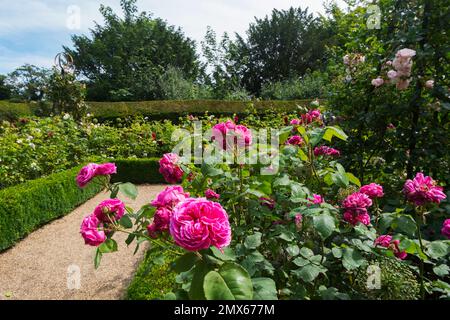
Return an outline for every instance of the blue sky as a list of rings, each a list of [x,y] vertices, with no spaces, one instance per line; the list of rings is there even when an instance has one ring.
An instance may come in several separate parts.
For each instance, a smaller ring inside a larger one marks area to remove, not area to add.
[[[113,8],[116,12],[120,12],[120,0],[0,0],[0,74],[5,74],[26,63],[33,64],[44,67],[52,67],[54,55],[63,50],[62,45],[71,46],[70,35],[75,34],[87,34],[89,29],[93,27],[95,21],[102,25],[102,17],[98,10],[101,3]],[[168,21],[170,24],[181,27],[185,34],[199,43],[203,39],[208,25],[212,27],[220,36],[225,31],[231,34],[235,32],[243,34],[254,17],[262,17],[269,13],[273,8],[284,9],[294,6],[309,7],[311,12],[318,13],[323,13],[322,0],[162,0],[138,0],[138,6],[140,10],[149,12]],[[71,13],[74,8],[80,12],[80,29],[68,28],[67,23],[71,21]],[[336,1],[342,5],[342,0]]]

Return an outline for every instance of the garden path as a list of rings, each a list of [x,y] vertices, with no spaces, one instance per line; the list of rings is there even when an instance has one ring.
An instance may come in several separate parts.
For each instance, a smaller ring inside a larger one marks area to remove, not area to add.
[[[105,299],[109,300],[122,298],[143,256],[144,246],[134,255],[134,243],[128,249],[124,241],[128,235],[122,233],[114,235],[120,248],[118,252],[103,255],[102,262],[99,268],[95,271],[93,261],[95,251],[94,247],[86,246],[78,231],[83,217],[91,213],[99,202],[108,198],[108,193],[102,192],[79,207],[69,214],[42,227],[29,235],[10,249],[0,254],[0,299],[61,299],[74,300],[97,299]],[[123,199],[127,206],[137,209],[149,202],[163,189],[164,185],[138,185],[139,195],[135,201]],[[76,272],[78,267],[80,271],[80,286],[77,290]],[[68,282],[68,279],[76,279]]]

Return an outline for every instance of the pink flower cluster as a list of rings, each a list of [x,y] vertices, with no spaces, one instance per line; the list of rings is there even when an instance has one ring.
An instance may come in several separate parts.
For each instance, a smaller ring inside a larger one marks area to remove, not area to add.
[[[340,151],[336,149],[326,146],[321,146],[319,147],[315,147],[314,150],[314,154],[316,157],[324,155],[329,156],[334,156],[339,157],[340,155]]]
[[[153,223],[147,226],[147,230],[149,234],[152,238],[157,238],[160,233],[164,232],[169,230],[170,217],[172,213],[173,208],[179,203],[183,201],[189,197],[189,193],[185,193],[181,186],[169,186],[157,195],[156,199],[151,202],[151,205],[157,208],[153,218]]]
[[[443,235],[449,239],[450,239],[450,219],[446,219],[443,224],[441,231],[442,235]]]
[[[101,202],[94,210],[92,214],[84,218],[80,228],[80,232],[87,245],[98,246],[106,240],[106,233],[103,229],[108,223],[112,223],[117,220],[121,219],[125,212],[125,204],[121,200],[117,199],[108,199]]]
[[[365,194],[371,198],[371,199],[376,198],[380,198],[384,196],[383,189],[381,185],[374,183],[370,183],[370,184],[362,186],[359,192]]]
[[[95,164],[97,163],[89,163],[80,170],[76,178],[77,185],[81,188],[85,187],[94,177],[102,175],[108,175],[115,174],[117,171],[116,165],[113,163]]]
[[[180,159],[178,155],[174,153],[165,153],[159,161],[159,167],[160,165],[159,171],[163,176],[168,183],[174,184],[180,182],[182,178],[184,173],[179,164]]]
[[[230,244],[231,238],[231,230],[227,213],[219,203],[210,201],[204,198],[189,198],[179,203],[174,209],[170,218],[170,232],[176,244],[185,249],[191,251],[196,251],[209,248],[211,246],[215,246],[220,250]]]
[[[354,226],[359,222],[365,225],[370,225],[370,217],[368,213],[367,208],[372,205],[372,201],[369,196],[363,193],[359,192],[355,192],[347,197],[343,202],[342,206],[344,209],[343,219],[347,222]]]
[[[343,57],[343,63],[348,66],[351,67],[352,67],[365,62],[365,56],[361,54],[351,54],[353,55],[348,54]]]
[[[406,258],[408,254],[404,251],[400,251],[399,247],[400,241],[398,240],[392,240],[392,236],[388,235],[381,235],[374,241],[374,245],[384,247],[389,249],[393,251],[394,255],[398,258],[402,260]]]
[[[295,145],[299,146],[303,144],[304,141],[303,141],[302,137],[298,136],[299,135],[295,135],[291,137],[286,141],[286,144],[291,145]]]
[[[251,145],[252,141],[252,134],[250,130],[246,127],[242,125],[236,125],[232,120],[227,120],[226,122],[220,123],[213,126],[212,131],[212,140],[216,142],[222,149],[227,150],[232,149],[233,146],[236,145],[242,148]]]
[[[207,189],[205,192],[205,197],[208,199],[219,199],[220,197],[220,195],[215,192],[211,189]]]
[[[392,63],[395,70],[389,70],[387,75],[391,82],[392,83],[396,84],[397,89],[402,90],[407,89],[410,83],[411,79],[410,80],[412,65],[413,65],[412,58],[416,55],[416,51],[411,49],[405,48],[400,50],[396,53],[395,58]]]
[[[438,203],[446,198],[442,187],[436,185],[436,183],[430,176],[426,176],[422,173],[417,173],[414,179],[408,179],[404,185],[403,192],[408,200],[418,206],[421,206],[431,202]]]
[[[320,110],[316,109],[314,109],[309,111],[305,114],[302,114],[300,119],[292,119],[290,122],[291,125],[307,125],[313,122],[322,120],[321,119],[321,114]]]

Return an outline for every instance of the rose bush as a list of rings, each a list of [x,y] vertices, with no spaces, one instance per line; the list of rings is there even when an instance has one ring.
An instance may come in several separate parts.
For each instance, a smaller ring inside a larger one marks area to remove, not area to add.
[[[109,221],[97,220],[95,214],[86,218],[81,232],[87,244],[97,246],[96,267],[103,254],[117,250],[118,246],[113,237],[116,232],[128,232],[127,246],[136,241],[137,249],[143,241],[151,241],[151,254],[159,253],[154,263],[161,263],[166,255],[177,258],[171,262],[171,268],[177,275],[173,292],[166,295],[168,299],[350,299],[378,298],[405,299],[448,297],[450,292],[448,283],[449,235],[448,220],[441,222],[442,232],[435,240],[425,238],[424,234],[427,218],[446,196],[434,180],[419,173],[414,181],[405,181],[403,205],[392,211],[383,211],[384,187],[374,182],[364,186],[333,157],[325,157],[314,152],[318,147],[333,143],[337,139],[345,141],[348,137],[340,128],[324,125],[321,114],[311,111],[300,115],[301,121],[284,121],[293,124],[280,129],[277,135],[279,150],[269,150],[270,158],[278,160],[278,165],[265,172],[268,163],[225,163],[206,158],[201,165],[170,161],[174,155],[164,155],[161,162],[162,173],[173,174],[175,164],[177,181],[182,176],[181,185],[168,187],[146,205],[136,212],[127,207],[125,215]],[[219,142],[218,154],[210,156],[220,158],[225,153],[237,158],[239,153],[250,154],[267,146],[253,139],[247,144],[234,143],[223,149],[223,142]],[[125,183],[109,184],[107,175],[102,181],[111,192],[111,199],[116,198],[119,192],[132,197],[136,196],[134,187]],[[381,288],[371,289],[366,285],[370,270],[378,266],[382,269]],[[236,128],[233,121],[218,123],[214,128]],[[285,143],[294,136],[301,137],[302,144]],[[208,143],[216,144],[216,137]],[[172,170],[165,171],[168,164]]]

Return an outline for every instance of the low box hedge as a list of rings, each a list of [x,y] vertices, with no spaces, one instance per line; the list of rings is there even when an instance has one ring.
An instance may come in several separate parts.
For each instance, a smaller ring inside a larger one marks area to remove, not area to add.
[[[80,168],[80,166],[72,169],[57,173],[41,178],[33,180],[14,186],[0,190],[0,251],[8,248],[13,245],[17,241],[47,222],[71,212],[74,208],[83,203],[101,191],[102,187],[96,184],[91,184],[83,189],[78,188],[75,182],[75,178]]]
[[[4,100],[0,100],[0,120],[15,120],[19,118],[29,116],[33,116],[34,114],[34,104],[24,103],[19,103],[11,102]]]
[[[117,174],[113,175],[111,181],[114,182],[130,182],[136,184],[154,184],[165,183],[163,176],[159,172],[159,158],[146,158],[142,159],[116,159],[110,161],[115,163],[117,167]]]

